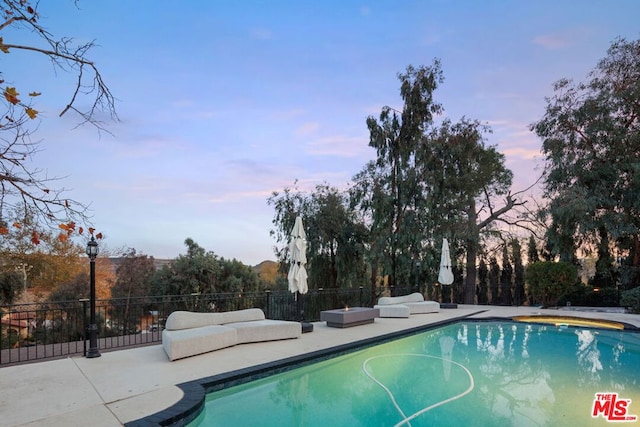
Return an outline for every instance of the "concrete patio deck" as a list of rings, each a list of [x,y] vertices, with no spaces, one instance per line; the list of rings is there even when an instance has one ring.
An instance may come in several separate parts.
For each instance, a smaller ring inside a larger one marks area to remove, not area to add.
[[[533,307],[503,307],[459,305],[457,309],[444,309],[437,313],[413,315],[408,318],[376,318],[374,323],[346,329],[329,328],[324,322],[315,323],[313,333],[304,334],[300,339],[240,345],[181,360],[170,362],[160,345],[106,352],[100,358],[92,359],[77,357],[0,368],[0,426],[61,427],[90,425],[96,427],[115,427],[154,414],[171,406],[183,398],[182,391],[175,385],[198,379],[334,347],[358,341],[466,316],[472,319],[489,318],[511,318],[515,316],[538,314],[572,316],[616,321],[640,328],[640,315],[604,312],[544,310]]]

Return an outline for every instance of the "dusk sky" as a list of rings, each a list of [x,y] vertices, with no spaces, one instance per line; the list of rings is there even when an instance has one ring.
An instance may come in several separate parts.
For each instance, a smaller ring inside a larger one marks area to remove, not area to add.
[[[493,130],[486,140],[506,155],[507,166],[515,173],[514,192],[532,184],[539,175],[540,140],[528,130],[531,123],[540,119],[554,82],[564,77],[583,82],[617,36],[633,40],[640,38],[640,0],[424,1],[201,1],[127,0],[83,1],[59,0],[39,3],[40,23],[57,37],[70,36],[99,44],[89,53],[116,99],[119,122],[105,124],[113,136],[86,126],[74,130],[78,117],[57,117],[72,93],[72,76],[54,72],[49,61],[34,54],[12,53],[11,62],[2,64],[4,78],[27,91],[42,91],[35,107],[43,117],[34,139],[43,141],[34,162],[50,176],[63,177],[58,186],[68,189],[67,196],[91,205],[93,226],[106,237],[100,246],[115,252],[126,247],[157,258],[172,258],[185,253],[184,239],[191,238],[208,251],[252,265],[275,257],[270,234],[274,211],[266,202],[270,194],[298,181],[301,189],[310,189],[325,182],[342,190],[376,153],[368,145],[367,115],[378,116],[383,105],[402,109],[397,74],[410,65],[429,65],[439,57],[445,80],[434,96],[454,123],[464,116],[489,124]],[[12,34],[28,41],[30,35],[23,32],[3,34],[6,44]]]

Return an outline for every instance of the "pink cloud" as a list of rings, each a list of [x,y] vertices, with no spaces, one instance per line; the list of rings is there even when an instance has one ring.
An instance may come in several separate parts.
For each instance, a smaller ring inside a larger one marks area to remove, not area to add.
[[[308,122],[303,124],[296,129],[296,135],[302,136],[311,134],[318,130],[320,126],[317,122]]]
[[[331,155],[341,157],[368,157],[369,152],[368,141],[367,137],[357,137],[331,136],[318,139],[308,144],[308,153],[314,155]]]

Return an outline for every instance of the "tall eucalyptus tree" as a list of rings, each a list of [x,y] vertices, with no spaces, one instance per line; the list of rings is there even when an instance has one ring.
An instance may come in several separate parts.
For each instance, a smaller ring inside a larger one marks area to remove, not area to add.
[[[415,68],[411,66],[398,76],[401,82],[400,94],[404,102],[402,112],[384,106],[378,120],[370,116],[367,120],[370,136],[370,146],[376,149],[377,159],[369,164],[354,178],[355,184],[352,191],[353,204],[364,212],[371,231],[371,250],[373,261],[381,264],[381,276],[387,276],[389,285],[412,284],[417,274],[428,281],[437,264],[439,243],[444,236],[451,240],[454,253],[467,253],[464,265],[464,303],[474,303],[476,290],[476,263],[481,244],[481,234],[494,230],[497,221],[510,222],[506,215],[515,207],[524,203],[515,195],[510,194],[513,173],[504,166],[505,158],[495,147],[486,145],[484,135],[490,128],[465,118],[454,124],[447,118],[437,127],[434,123],[434,116],[443,112],[442,106],[434,101],[434,92],[443,79],[439,61],[435,60],[432,66]],[[497,207],[496,202],[501,196],[504,201]]]
[[[553,222],[547,235],[553,251],[562,261],[575,262],[576,250],[598,247],[599,242],[609,240],[622,253],[628,253],[637,272],[640,263],[640,132],[640,40],[630,41],[619,37],[611,45],[606,55],[589,74],[586,82],[575,83],[565,78],[555,83],[553,96],[547,99],[545,115],[531,127],[543,141],[542,151],[545,157],[544,181],[545,195],[551,201],[549,210]],[[637,283],[637,277],[630,280],[633,284]]]
[[[443,234],[451,236],[452,240],[463,246],[466,252],[465,271],[464,302],[470,304],[475,302],[477,270],[477,259],[481,248],[483,234],[497,232],[496,223],[501,222],[511,225],[517,225],[518,221],[507,216],[516,207],[524,204],[517,194],[510,193],[513,174],[505,165],[505,157],[493,146],[487,146],[484,135],[491,130],[477,121],[464,118],[456,124],[446,119],[426,137],[419,158],[422,166],[421,173],[422,181],[431,189],[429,208],[429,213],[432,223],[437,224]]]
[[[377,159],[366,166],[364,170],[355,177],[354,203],[368,214],[372,243],[370,247],[374,261],[381,263],[382,270],[381,274],[387,276],[389,286],[408,285],[414,282],[418,267],[423,245],[424,225],[420,218],[425,202],[416,167],[416,153],[422,144],[424,135],[433,122],[434,115],[441,113],[442,107],[433,98],[434,91],[443,80],[439,61],[435,59],[431,66],[408,67],[404,73],[397,74],[400,81],[400,94],[404,103],[401,112],[385,105],[377,119],[371,116],[366,120],[370,135],[369,145],[376,150]]]

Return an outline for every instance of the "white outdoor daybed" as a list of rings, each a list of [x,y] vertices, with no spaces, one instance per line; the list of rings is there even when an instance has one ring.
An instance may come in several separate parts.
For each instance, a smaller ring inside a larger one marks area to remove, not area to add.
[[[208,352],[239,344],[297,338],[301,336],[302,331],[301,322],[286,321],[266,319],[263,311],[258,308],[218,313],[201,313],[182,311],[176,311],[170,314],[166,322],[162,335],[162,346],[171,361]]]
[[[379,297],[378,304],[373,307],[380,309],[380,317],[408,317],[412,314],[430,313],[439,312],[440,306],[438,302],[432,301],[425,301],[422,294],[417,292],[408,295],[392,297]]]

